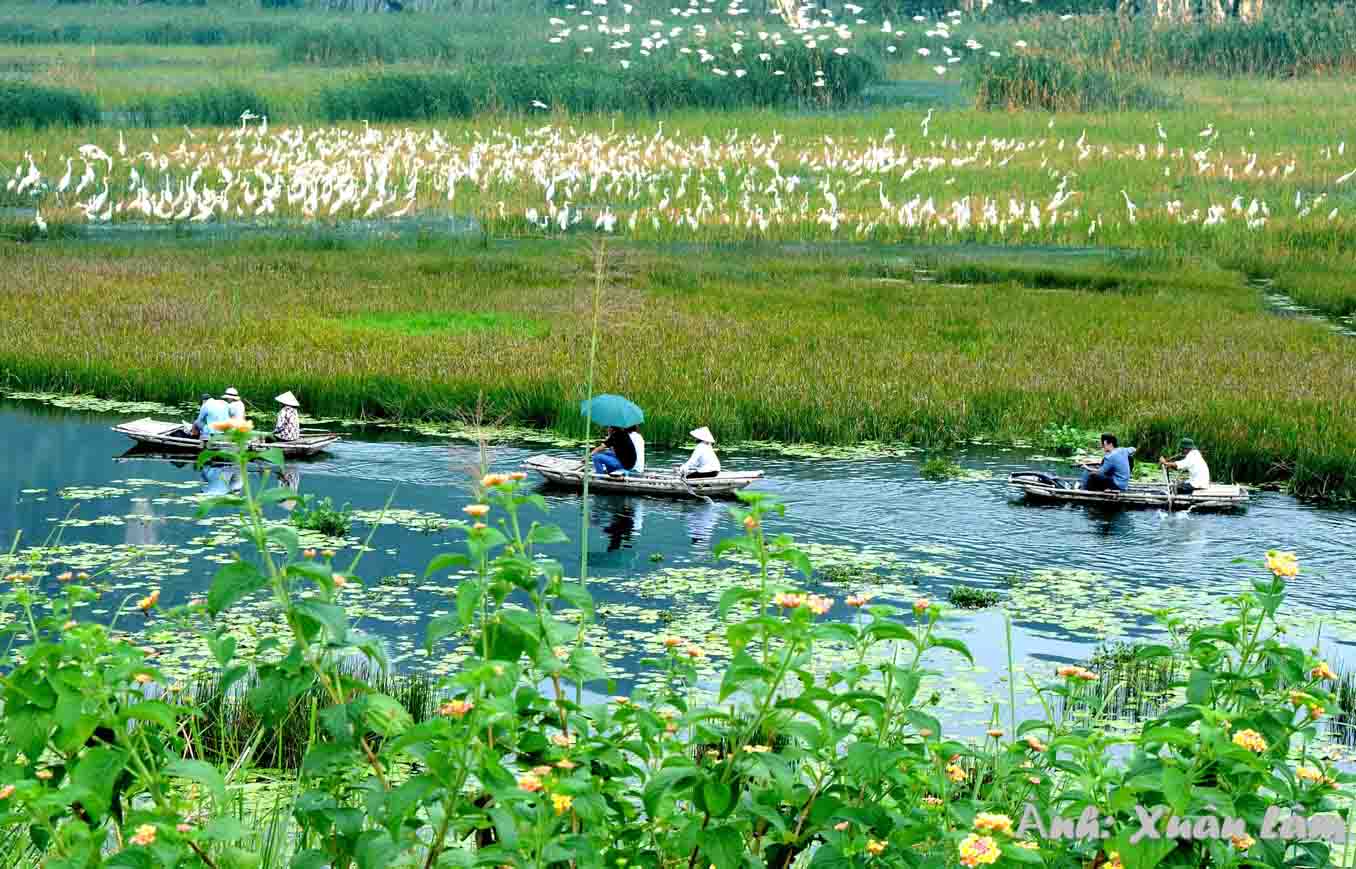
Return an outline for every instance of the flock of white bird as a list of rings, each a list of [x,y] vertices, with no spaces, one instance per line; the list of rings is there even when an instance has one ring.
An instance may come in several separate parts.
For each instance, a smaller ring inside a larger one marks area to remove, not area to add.
[[[861,40],[854,40],[859,28],[868,27],[880,32],[886,54],[897,55],[901,48],[895,44],[912,30],[920,30],[937,45],[915,48],[919,57],[934,60],[933,70],[939,77],[968,56],[981,52],[997,58],[1001,52],[961,33],[966,16],[954,10],[934,20],[920,14],[907,21],[870,22],[860,16],[864,8],[847,1],[838,15],[830,5],[792,0],[768,0],[771,17],[754,19],[744,0],[727,0],[723,8],[713,0],[686,0],[686,5],[669,7],[667,19],[652,17],[653,9],[640,10],[632,3],[619,0],[584,0],[565,4],[562,11],[572,18],[551,17],[549,43],[575,47],[581,54],[612,58],[623,71],[635,63],[667,53],[687,58],[712,76],[743,78],[755,64],[767,65],[774,76],[785,76],[783,48],[798,43],[820,56],[849,54]],[[814,87],[825,87],[824,69],[816,69]],[[1013,47],[1024,50],[1028,44],[1019,39]]]
[[[557,125],[521,130],[465,130],[451,137],[436,128],[268,128],[267,119],[243,118],[240,127],[208,137],[186,134],[171,146],[149,133],[144,148],[129,148],[121,132],[115,145],[86,144],[45,167],[29,153],[1,177],[9,194],[36,205],[39,228],[45,228],[44,211],[93,222],[322,221],[393,219],[417,213],[474,215],[536,232],[562,232],[576,228],[645,236],[733,229],[745,236],[867,236],[937,231],[1012,234],[1072,227],[1092,237],[1109,222],[1165,221],[1209,227],[1238,223],[1257,231],[1282,212],[1287,219],[1342,220],[1340,190],[1356,173],[1337,174],[1346,156],[1345,141],[1321,147],[1303,172],[1294,152],[1261,153],[1244,145],[1224,146],[1212,125],[1178,144],[1158,125],[1156,141],[1128,146],[1099,145],[1085,132],[1074,138],[1057,136],[1052,127],[1040,138],[983,137],[971,141],[937,133],[930,111],[907,142],[891,128],[878,137],[846,140],[825,136],[792,141],[779,134],[729,134],[717,139],[666,132],[662,123],[643,132],[598,132]],[[1123,187],[1127,177],[1162,177],[1153,194],[1135,195]],[[1095,178],[1117,179],[1109,189],[1088,189]]]

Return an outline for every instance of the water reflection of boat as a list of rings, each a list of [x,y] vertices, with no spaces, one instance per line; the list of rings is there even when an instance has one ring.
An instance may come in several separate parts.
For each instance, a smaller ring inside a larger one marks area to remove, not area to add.
[[[230,464],[207,464],[201,470],[201,476],[205,485],[204,493],[210,496],[218,496],[243,491],[243,481],[237,466]]]
[[[712,478],[683,478],[671,473],[655,472],[621,475],[600,475],[584,470],[581,461],[575,458],[568,459],[546,455],[535,455],[524,461],[523,466],[539,473],[551,484],[580,490],[587,476],[590,490],[669,497],[727,496],[752,484],[763,476],[762,471],[736,472],[723,472]]]
[[[1131,483],[1127,491],[1093,491],[1076,488],[1076,479],[1062,478],[1039,472],[1029,471],[1012,473],[1009,477],[1009,485],[1018,489],[1030,500],[1126,507],[1203,511],[1227,511],[1245,507],[1249,500],[1248,492],[1242,486],[1217,484],[1190,494],[1170,492],[1166,485]]]
[[[128,437],[140,444],[160,450],[197,453],[212,445],[208,441],[192,438],[184,434],[182,424],[143,418],[113,426],[112,430]],[[322,452],[340,440],[342,436],[329,432],[305,431],[298,441],[278,442],[259,438],[250,444],[253,449],[278,448],[286,458],[309,456]]]

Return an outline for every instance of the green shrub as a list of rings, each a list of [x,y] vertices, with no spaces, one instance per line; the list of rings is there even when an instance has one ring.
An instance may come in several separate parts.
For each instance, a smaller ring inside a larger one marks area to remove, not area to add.
[[[940,481],[954,479],[962,475],[963,471],[960,465],[948,456],[934,456],[924,461],[920,468],[920,476],[927,480]]]
[[[92,97],[73,90],[40,86],[22,81],[0,81],[0,128],[31,127],[39,128],[55,125],[79,126],[96,124],[99,120],[99,108]]]
[[[1036,109],[1051,112],[1079,112],[1141,110],[1166,107],[1171,102],[1165,94],[1132,78],[1046,54],[1009,54],[978,66],[972,74],[976,95],[976,107],[988,110]]]
[[[997,591],[980,587],[965,585],[956,585],[949,590],[948,600],[952,605],[962,609],[982,609],[996,605],[1001,600],[1001,596]]]
[[[245,111],[259,115],[270,114],[269,103],[256,92],[244,87],[228,85],[166,96],[150,97],[135,101],[128,106],[129,113],[141,123],[148,127],[183,125],[230,126],[237,124]]]
[[[352,512],[347,504],[336,510],[330,498],[316,499],[303,497],[290,514],[292,524],[299,529],[314,531],[329,537],[343,537],[347,535],[352,523]]]

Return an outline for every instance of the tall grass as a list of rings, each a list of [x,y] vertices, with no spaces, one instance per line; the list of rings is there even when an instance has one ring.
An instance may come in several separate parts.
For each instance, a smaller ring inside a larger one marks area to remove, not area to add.
[[[977,106],[982,109],[1037,109],[1050,112],[1078,112],[1144,110],[1167,107],[1172,101],[1163,92],[1141,81],[1099,68],[1093,68],[1045,54],[1010,54],[977,67],[972,75]]]
[[[1150,457],[1188,435],[1203,445],[1217,477],[1255,482],[1293,478],[1302,493],[1356,496],[1356,374],[1349,365],[1351,341],[1316,324],[1269,314],[1242,274],[1167,256],[1121,263],[1069,258],[1068,272],[1091,272],[1081,279],[1044,280],[1045,266],[994,268],[993,280],[960,285],[881,278],[881,250],[803,256],[762,247],[659,246],[632,245],[636,279],[607,293],[596,389],[624,393],[647,409],[647,440],[679,444],[695,423],[706,423],[726,442],[747,438],[832,443],[900,439],[935,447],[972,437],[1035,438],[1052,423],[1115,431]],[[588,296],[558,242],[526,242],[487,249],[453,243],[430,250],[357,245],[333,251],[232,244],[89,248],[88,243],[28,246],[0,257],[0,281],[13,288],[0,331],[0,377],[25,386],[182,402],[225,375],[250,396],[296,391],[306,410],[324,415],[452,419],[484,394],[489,412],[519,423],[577,433],[577,384],[587,363]],[[431,309],[545,318],[552,324],[546,335],[487,330],[421,335],[365,333],[360,341],[336,324],[358,315],[412,313]],[[1210,323],[1208,338],[1185,337],[1191,323]],[[224,324],[216,313],[233,303],[242,313]]]
[[[258,93],[245,87],[228,85],[219,87],[212,87],[166,96],[148,96],[132,101],[125,109],[134,121],[148,127],[191,125],[228,126],[237,123],[243,112],[267,115],[273,113],[270,102]]]
[[[39,128],[55,125],[83,126],[99,122],[98,106],[92,97],[73,90],[39,86],[26,82],[0,80],[0,128],[30,127]]]

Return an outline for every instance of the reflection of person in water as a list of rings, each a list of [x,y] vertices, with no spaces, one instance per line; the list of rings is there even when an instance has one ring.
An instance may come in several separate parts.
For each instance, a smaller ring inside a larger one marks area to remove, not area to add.
[[[609,537],[608,552],[616,551],[629,544],[636,529],[636,522],[635,511],[629,501],[623,501],[614,514],[611,521],[603,530]]]
[[[204,493],[210,496],[216,496],[243,491],[243,482],[238,467],[233,464],[207,464],[202,468],[201,476],[205,486]]]
[[[279,485],[299,493],[300,471],[294,464],[286,467],[279,473]],[[280,507],[289,512],[293,510],[298,503],[296,499],[289,499],[278,502]]]
[[[720,506],[712,502],[695,507],[688,515],[687,526],[690,539],[692,544],[697,546],[708,545],[712,542],[712,538],[720,517]]]

